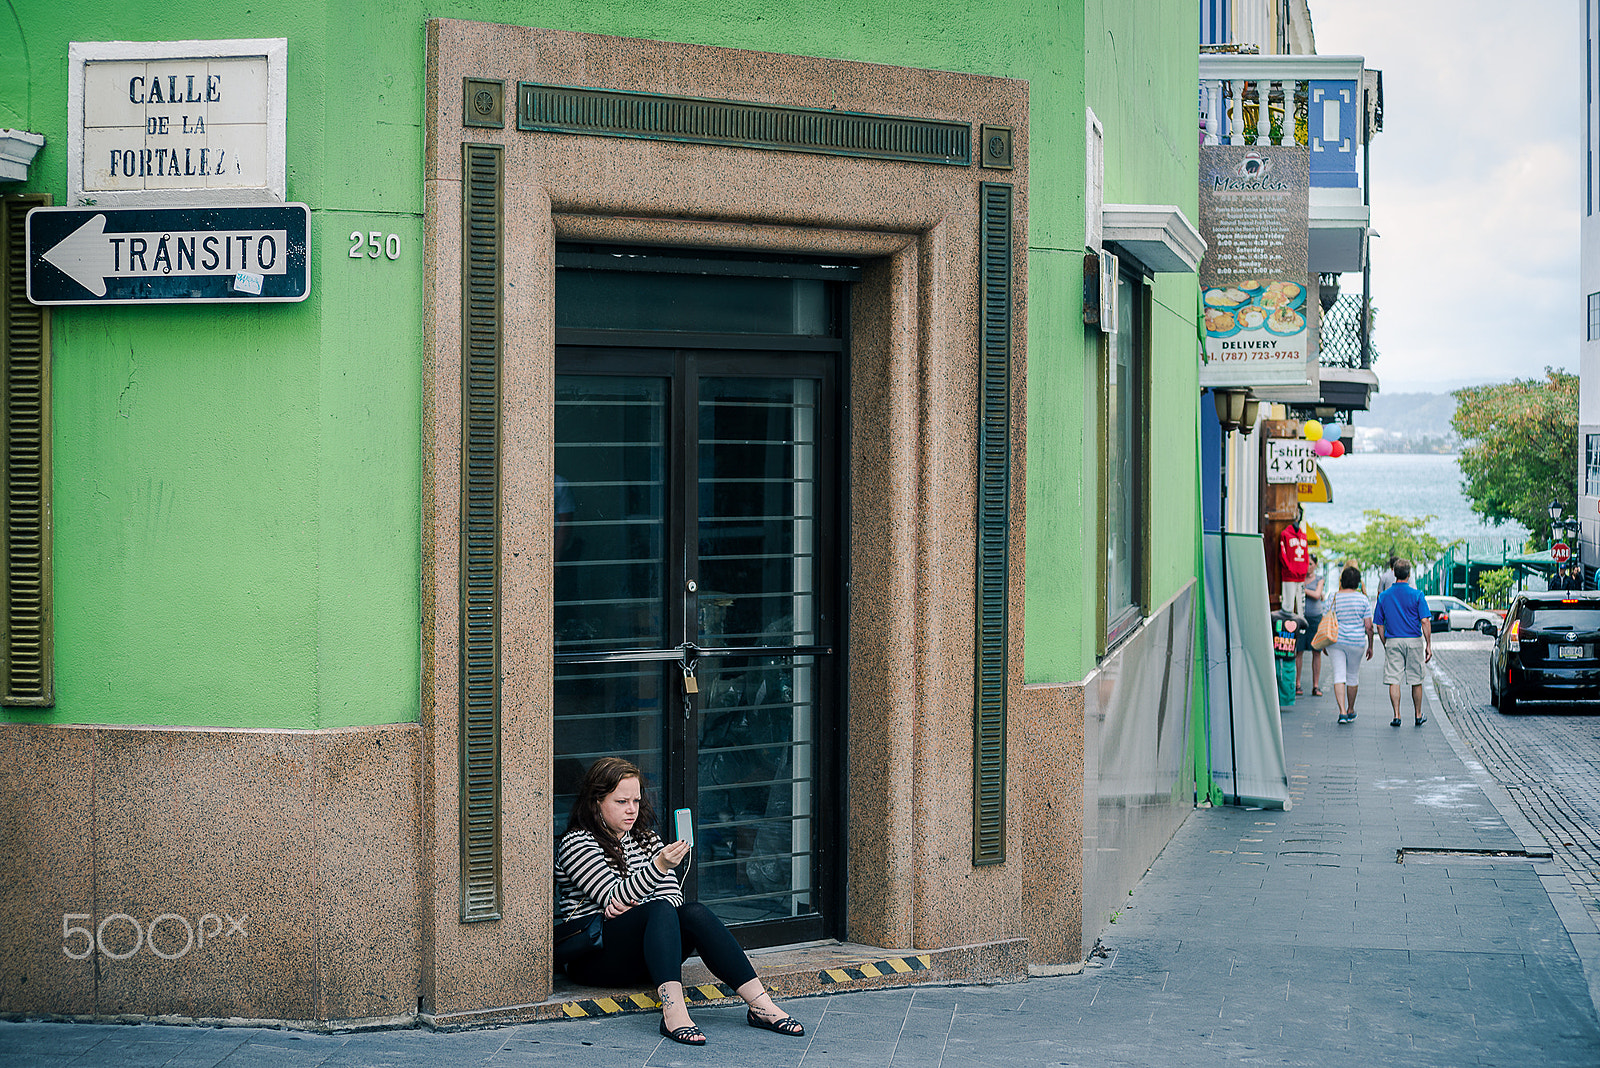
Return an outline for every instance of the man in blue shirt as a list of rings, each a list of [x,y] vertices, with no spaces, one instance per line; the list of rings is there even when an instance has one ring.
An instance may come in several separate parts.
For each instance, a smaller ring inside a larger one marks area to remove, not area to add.
[[[1391,722],[1392,728],[1401,726],[1400,708],[1402,682],[1410,684],[1415,711],[1415,724],[1420,727],[1428,720],[1422,710],[1425,664],[1432,659],[1430,615],[1425,598],[1410,582],[1411,566],[1409,561],[1401,559],[1393,563],[1395,582],[1379,595],[1373,617],[1373,622],[1384,645],[1385,653],[1384,681],[1388,685],[1394,717]]]

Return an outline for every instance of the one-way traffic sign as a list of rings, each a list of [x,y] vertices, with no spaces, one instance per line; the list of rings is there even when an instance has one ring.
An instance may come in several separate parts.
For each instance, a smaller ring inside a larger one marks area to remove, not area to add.
[[[38,305],[150,303],[295,302],[309,296],[309,210],[303,203],[238,207],[148,208],[36,208],[26,218],[27,296]]]

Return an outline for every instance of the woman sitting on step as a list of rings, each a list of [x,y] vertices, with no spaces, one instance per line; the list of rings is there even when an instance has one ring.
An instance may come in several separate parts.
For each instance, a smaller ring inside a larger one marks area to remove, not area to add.
[[[680,970],[686,958],[697,953],[710,970],[748,1004],[747,1024],[786,1035],[803,1036],[803,1025],[779,1008],[761,984],[746,954],[720,920],[701,903],[684,904],[680,880],[674,871],[692,848],[685,840],[665,845],[656,833],[654,810],[642,793],[640,769],[624,759],[605,756],[591,766],[579,790],[557,852],[558,927],[583,926],[569,921],[602,916],[601,945],[566,962],[565,972],[573,981],[590,986],[635,986],[646,982],[655,987],[662,1005],[661,1035],[683,1044],[703,1045],[707,1039],[689,1016]]]

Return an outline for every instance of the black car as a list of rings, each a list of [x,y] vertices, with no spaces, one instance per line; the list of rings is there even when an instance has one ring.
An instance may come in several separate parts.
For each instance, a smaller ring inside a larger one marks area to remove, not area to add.
[[[1600,702],[1600,591],[1551,591],[1519,594],[1512,603],[1494,647],[1490,668],[1490,703],[1505,713],[1512,713],[1523,700],[1552,700]]]

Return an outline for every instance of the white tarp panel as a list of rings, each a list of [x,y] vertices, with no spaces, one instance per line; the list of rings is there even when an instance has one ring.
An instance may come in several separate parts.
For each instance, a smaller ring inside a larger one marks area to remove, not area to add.
[[[1284,753],[1262,539],[1260,535],[1229,533],[1225,568],[1219,534],[1204,534],[1209,712],[1209,753],[1212,778],[1228,800],[1238,804],[1287,809],[1290,805],[1286,759]],[[1221,595],[1225,587],[1230,592],[1225,604]]]

